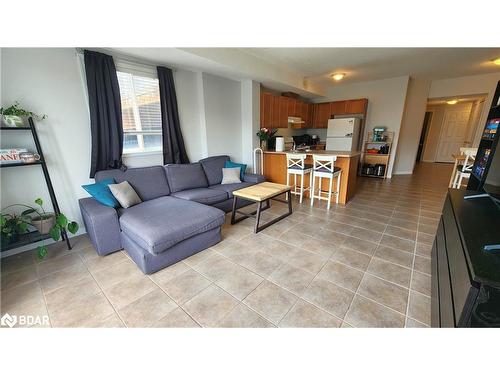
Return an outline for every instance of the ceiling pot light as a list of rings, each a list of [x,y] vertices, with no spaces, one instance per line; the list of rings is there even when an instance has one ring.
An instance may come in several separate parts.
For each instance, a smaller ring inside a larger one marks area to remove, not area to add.
[[[335,73],[334,75],[333,73],[331,77],[336,81],[339,81],[343,79],[345,77],[345,73]]]
[[[500,58],[496,58],[498,59],[493,60],[493,63],[497,65],[500,65]]]
[[[459,100],[454,99],[452,100],[446,101],[447,104],[452,105],[456,104],[458,101]]]

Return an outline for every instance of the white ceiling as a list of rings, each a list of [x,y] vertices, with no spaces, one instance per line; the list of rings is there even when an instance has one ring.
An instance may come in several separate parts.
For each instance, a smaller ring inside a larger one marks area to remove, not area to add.
[[[349,83],[382,79],[407,75],[417,78],[423,78],[432,80],[469,75],[493,73],[500,71],[500,67],[490,61],[500,57],[500,48],[248,48],[243,51],[266,60],[272,63],[287,67],[299,73],[309,80],[322,81],[329,84],[333,84],[330,75],[334,72],[342,72],[347,74],[342,83]]]
[[[184,69],[197,70],[220,75],[235,79],[253,79],[272,89],[283,91],[291,90],[307,97],[318,97],[324,95],[329,86],[376,80],[408,75],[412,77],[432,80],[471,75],[500,72],[500,66],[493,64],[492,60],[500,57],[500,48],[111,48],[116,52],[144,60]],[[344,72],[347,76],[340,82],[334,82],[329,76],[334,72]]]

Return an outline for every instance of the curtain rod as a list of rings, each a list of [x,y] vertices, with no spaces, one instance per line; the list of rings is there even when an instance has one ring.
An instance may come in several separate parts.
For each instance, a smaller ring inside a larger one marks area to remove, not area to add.
[[[160,63],[151,62],[133,58],[126,55],[105,49],[97,49],[92,51],[105,53],[109,54],[115,58],[127,63],[152,67],[156,69],[157,66],[162,66],[171,69],[174,73],[177,69],[176,68]],[[76,47],[76,54],[83,54],[86,48]]]

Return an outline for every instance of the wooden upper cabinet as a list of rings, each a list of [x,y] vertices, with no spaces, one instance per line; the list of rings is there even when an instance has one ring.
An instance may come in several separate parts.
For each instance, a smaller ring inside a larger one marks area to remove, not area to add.
[[[279,107],[279,119],[278,123],[276,127],[279,128],[287,128],[288,126],[288,120],[289,102],[289,98],[281,96],[278,97]]]
[[[343,115],[347,113],[347,101],[336,101],[334,102],[330,102],[330,109],[331,115]]]
[[[328,122],[331,116],[330,102],[326,102],[328,103],[319,103],[315,105],[314,117],[313,126],[315,128],[327,128]]]
[[[270,126],[271,128],[275,128],[279,127],[280,121],[280,97],[276,95],[273,95],[272,98],[271,108],[272,108],[271,118],[271,122]]]
[[[347,101],[346,109],[346,113],[349,114],[364,114],[366,110],[368,100],[366,99],[358,99],[354,100],[351,100]]]
[[[261,92],[260,113],[261,117],[260,119],[260,123],[261,127],[269,127],[271,126],[272,114],[272,104],[273,96],[271,93],[265,92]]]

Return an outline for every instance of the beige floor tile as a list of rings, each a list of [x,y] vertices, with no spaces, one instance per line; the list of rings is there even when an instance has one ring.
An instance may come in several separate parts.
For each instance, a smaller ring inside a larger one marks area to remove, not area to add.
[[[163,292],[158,289],[149,293],[121,309],[118,312],[121,318],[125,323],[127,327],[148,327],[156,322],[178,307],[176,303]]]
[[[252,309],[276,325],[282,319],[297,299],[295,295],[276,285],[267,281],[265,281],[244,299],[244,303]]]
[[[428,328],[430,327],[422,323],[408,317],[407,316],[405,327],[408,328]]]
[[[431,298],[416,292],[412,291],[410,293],[408,312],[408,317],[412,318],[418,321],[427,325],[430,325],[431,315]]]
[[[319,272],[328,259],[311,252],[301,249],[297,254],[293,255],[286,260],[287,263],[299,268],[303,269],[315,275]]]
[[[356,291],[362,278],[364,273],[362,271],[355,269],[334,261],[328,261],[316,277],[327,280],[354,292]]]
[[[303,300],[299,299],[298,301],[281,321],[279,325],[281,327],[323,328],[335,328],[340,327],[342,321],[336,317],[310,304]]]
[[[37,268],[38,272],[40,278],[46,276],[51,273],[62,270],[62,269],[77,265],[82,263],[80,256],[76,253],[72,253],[57,258],[46,260],[42,262],[37,264]]]
[[[364,271],[367,267],[370,261],[371,257],[365,254],[360,253],[356,251],[344,248],[339,248],[330,259],[347,265]]]
[[[158,283],[161,287],[176,303],[181,304],[187,301],[209,286],[212,282],[194,270],[189,270],[165,282]]]
[[[357,251],[370,256],[374,253],[377,246],[377,243],[364,240],[358,238],[350,237],[343,242],[343,247],[346,248]],[[378,242],[382,236],[378,232],[374,239]]]
[[[275,327],[271,323],[243,304],[239,304],[217,324],[218,327],[233,328],[270,328]]]
[[[93,273],[94,277],[98,283],[102,288],[106,289],[113,285],[130,278],[136,276],[142,276],[143,274],[136,265],[132,261],[127,259],[111,266]]]
[[[292,228],[286,231],[278,237],[280,240],[291,245],[299,247],[311,240],[312,240],[312,237],[300,232],[295,230],[295,227]],[[296,225],[300,225],[302,224],[298,224]],[[311,225],[313,224],[308,224]]]
[[[361,296],[356,295],[344,319],[349,324],[355,327],[367,328],[372,327],[391,327],[400,328],[404,327],[405,321],[405,316]]]
[[[133,276],[127,279],[114,284],[109,287],[104,289],[104,293],[116,310],[124,307],[143,296],[155,290],[159,289],[147,276],[141,275],[143,276]]]
[[[391,263],[385,261],[375,257],[371,261],[366,271],[366,272],[374,275],[391,282],[395,283],[404,287],[409,288],[411,274],[411,269],[407,268]]]
[[[399,218],[391,218],[390,222],[389,220],[389,225],[395,227],[396,227],[404,229],[411,231],[416,231],[417,229],[418,223],[414,221],[410,221]]]
[[[358,294],[371,299],[404,314],[406,311],[408,295],[408,289],[406,289],[368,274],[366,274],[361,282],[358,290]]]
[[[322,279],[316,278],[311,284],[307,290],[303,295],[303,299],[329,312],[339,318],[343,318],[348,309],[354,295],[353,293],[332,283]]]
[[[270,275],[268,279],[273,282],[297,295],[301,295],[307,288],[310,283],[314,277],[314,274],[307,271],[303,269],[295,267],[291,265],[284,263]]]
[[[432,276],[415,271],[414,270],[412,277],[411,286],[410,290],[411,289],[431,297],[431,277]]]
[[[90,328],[124,328],[125,326],[119,317],[116,313],[114,313],[100,320],[90,321],[89,321],[87,326]]]
[[[200,326],[183,310],[179,306],[165,316],[151,325],[151,327],[160,328],[199,328]]]
[[[317,238],[327,242],[334,246],[338,247],[342,246],[345,241],[350,238],[347,235],[333,231],[328,229],[322,228],[318,233],[316,237]]]
[[[203,261],[208,259],[210,257],[215,254],[215,251],[210,248],[201,251],[183,260],[184,263],[191,267]]]
[[[435,237],[435,233],[433,234],[429,234],[419,231],[417,235],[417,242],[418,242],[430,245],[431,245],[431,247],[434,242]]]
[[[222,236],[223,240],[229,239],[232,240],[237,241],[241,239],[251,233],[252,233],[252,229],[250,227],[238,225],[239,223],[234,225],[233,225],[223,228],[222,229]],[[245,220],[249,220],[251,219],[247,219]]]
[[[83,298],[67,307],[50,312],[50,318],[53,327],[89,327],[101,321],[105,318],[114,313],[114,311],[111,305],[102,293],[90,295]]]
[[[416,254],[422,256],[426,257],[431,258],[432,250],[432,246],[427,244],[419,243],[417,241],[416,250]]]
[[[338,248],[337,246],[331,244],[327,241],[325,241],[315,238],[314,238],[302,244],[301,249],[307,250],[318,255],[326,258],[330,258]]]
[[[87,269],[83,263],[80,263],[70,267],[52,273],[40,279],[40,283],[45,294],[54,290],[65,286],[69,286],[73,285],[80,280],[91,276]]]
[[[0,265],[1,275],[5,275],[12,272],[18,271],[23,268],[29,267],[34,265],[33,258],[31,252],[24,252],[24,253],[13,255],[6,258],[0,258]]]
[[[415,249],[415,241],[412,241],[384,234],[380,243],[380,245],[385,246],[391,247],[395,249],[405,251],[411,253],[413,253]]]
[[[388,247],[384,246],[379,246],[375,252],[374,257],[378,258],[406,267],[411,268],[413,263],[413,255],[410,253]]]
[[[7,290],[17,286],[32,282],[38,279],[37,271],[35,266],[33,265],[27,267],[19,269],[19,270],[5,274],[1,273],[1,280],[0,282],[1,290]]]
[[[128,259],[122,250],[114,253],[106,255],[107,256],[89,257],[83,256],[84,261],[86,265],[90,272],[95,273],[108,267],[113,266],[119,263],[119,262],[128,260]]]
[[[281,260],[275,257],[259,251],[260,252],[255,252],[243,254],[233,257],[233,261],[238,264],[263,277],[267,277],[277,268],[283,263]]]
[[[190,316],[194,318],[197,323],[204,327],[214,327],[240,302],[217,286],[212,285],[184,304],[183,307]]]
[[[90,275],[77,281],[45,293],[45,299],[49,312],[51,313],[58,310],[71,308],[71,307],[80,303],[80,301],[93,295],[101,293],[101,289]]]
[[[1,303],[0,305],[2,313],[11,312],[22,309],[23,307],[31,305],[37,305],[41,303],[44,304],[44,299],[43,295],[42,290],[38,281],[33,281],[33,282],[21,285],[1,292]]]
[[[231,263],[231,267],[227,269],[227,271],[219,274],[214,280],[215,284],[239,300],[242,300],[260,284],[263,280],[263,278],[237,264]]]
[[[171,265],[150,275],[149,274],[150,279],[157,283],[165,283],[177,276],[185,272],[191,268],[183,262],[178,262]]]
[[[397,227],[398,226],[393,226],[389,225],[386,229],[385,234],[389,235],[394,236],[408,240],[415,241],[416,239],[416,231],[412,230],[409,230]]]
[[[414,265],[414,269],[420,272],[430,275],[431,273],[431,260],[432,259],[419,256],[415,256]]]

